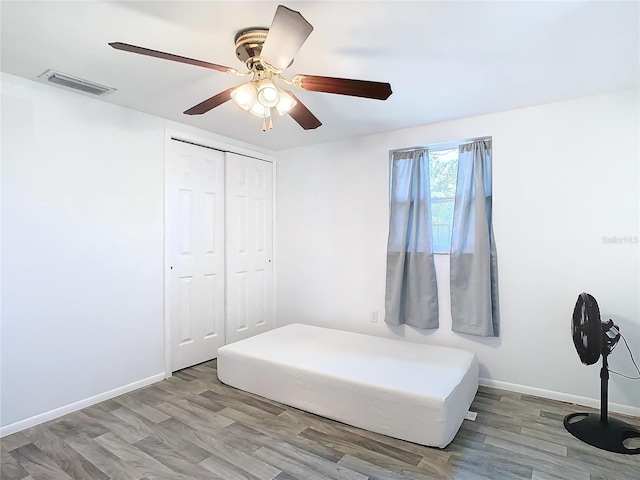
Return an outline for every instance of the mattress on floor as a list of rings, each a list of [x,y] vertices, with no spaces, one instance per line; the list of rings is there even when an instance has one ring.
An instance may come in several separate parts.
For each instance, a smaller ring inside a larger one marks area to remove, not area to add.
[[[300,324],[292,324],[222,347],[218,351],[218,376],[223,383],[315,414],[378,433],[420,444],[443,448],[451,442],[461,425],[478,388],[478,364],[475,354],[463,350],[415,343]]]

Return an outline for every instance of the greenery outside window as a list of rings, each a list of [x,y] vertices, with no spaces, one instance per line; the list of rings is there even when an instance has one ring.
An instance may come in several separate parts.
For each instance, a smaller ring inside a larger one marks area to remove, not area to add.
[[[432,222],[432,244],[434,253],[450,253],[457,176],[458,156],[458,145],[452,148],[428,149],[429,161],[429,170],[431,198],[430,198]]]

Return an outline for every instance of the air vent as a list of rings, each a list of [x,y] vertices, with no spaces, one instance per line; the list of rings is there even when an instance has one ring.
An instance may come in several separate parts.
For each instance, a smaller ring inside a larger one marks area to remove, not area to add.
[[[76,90],[96,96],[104,96],[116,90],[116,89],[104,86],[99,84],[66,74],[52,70],[48,70],[38,77],[42,81],[46,81],[54,84],[60,86]]]

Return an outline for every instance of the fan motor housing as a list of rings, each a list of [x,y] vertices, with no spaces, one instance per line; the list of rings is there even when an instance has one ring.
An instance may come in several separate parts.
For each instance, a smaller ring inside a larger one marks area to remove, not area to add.
[[[253,28],[238,32],[235,37],[236,50],[236,54],[239,60],[244,63],[254,58],[260,57],[263,45],[266,39],[269,30],[265,28]]]

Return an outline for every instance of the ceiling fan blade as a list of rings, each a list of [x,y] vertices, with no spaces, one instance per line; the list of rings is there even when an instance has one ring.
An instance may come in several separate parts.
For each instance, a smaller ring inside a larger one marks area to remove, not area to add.
[[[305,90],[337,94],[362,97],[374,99],[385,100],[392,94],[391,87],[389,83],[328,77],[321,76],[305,75],[300,74],[293,77],[293,83],[297,86]]]
[[[237,87],[232,87],[208,99],[189,109],[184,112],[184,114],[191,115],[199,115],[203,114],[224,103],[231,99],[231,92]]]
[[[113,42],[108,44],[115,49],[149,56],[198,66],[228,73],[237,73],[237,70],[232,68],[208,62],[181,56],[159,51],[120,42]]]
[[[322,124],[291,91],[285,91],[295,99],[297,103],[294,107],[289,113],[289,114],[303,129],[308,130],[315,129],[322,125]]]
[[[261,54],[262,59],[268,64],[278,70],[284,70],[290,65],[294,57],[313,30],[313,26],[308,22],[304,18],[300,13],[283,6],[279,5],[277,9],[262,49]]]

